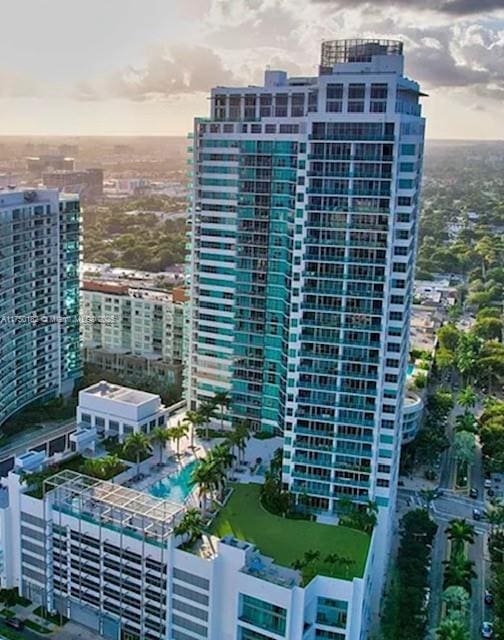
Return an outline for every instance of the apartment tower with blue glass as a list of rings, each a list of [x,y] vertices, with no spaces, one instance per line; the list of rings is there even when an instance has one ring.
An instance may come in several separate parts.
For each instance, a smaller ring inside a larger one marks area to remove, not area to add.
[[[292,492],[324,519],[336,518],[343,498],[363,506],[372,500],[379,507],[379,540],[388,545],[396,491],[408,350],[409,323],[418,222],[425,122],[421,115],[419,84],[403,76],[403,43],[386,40],[348,40],[323,42],[319,74],[315,77],[288,77],[284,71],[266,70],[264,86],[212,89],[210,119],[196,119],[193,136],[193,200],[191,214],[190,299],[192,304],[188,396],[193,408],[218,391],[230,392],[230,418],[247,421],[252,430],[272,431],[284,436],[283,483]]]
[[[0,191],[0,381],[0,424],[15,413],[31,403],[69,394],[81,372],[79,336],[79,268],[80,246],[80,204],[77,196],[59,196],[57,189],[23,190],[8,189]]]

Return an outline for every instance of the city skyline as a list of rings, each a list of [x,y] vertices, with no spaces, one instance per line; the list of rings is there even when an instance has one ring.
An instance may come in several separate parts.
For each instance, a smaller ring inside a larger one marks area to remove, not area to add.
[[[441,3],[412,3],[380,1],[371,7],[367,2],[279,0],[244,0],[232,3],[222,0],[173,1],[169,13],[161,0],[149,0],[140,7],[138,1],[99,3],[95,0],[71,9],[59,0],[43,7],[24,0],[6,9],[8,21],[23,23],[23,44],[21,48],[17,30],[6,30],[0,46],[3,62],[0,66],[0,110],[3,124],[0,135],[184,135],[191,127],[191,115],[207,113],[207,91],[214,85],[238,86],[251,82],[259,84],[263,67],[284,68],[292,75],[316,75],[315,65],[320,40],[358,36],[399,38],[405,41],[406,75],[417,78],[430,96],[424,103],[428,120],[427,139],[494,139],[504,136],[501,111],[504,16],[501,2],[488,0],[475,9],[474,4],[457,0]]]

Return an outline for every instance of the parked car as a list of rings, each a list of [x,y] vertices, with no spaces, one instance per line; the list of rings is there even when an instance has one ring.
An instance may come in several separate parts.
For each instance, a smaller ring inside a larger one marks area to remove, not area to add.
[[[7,618],[3,621],[5,625],[17,630],[22,630],[24,627],[24,622],[20,619],[16,617],[10,617],[12,618]]]
[[[495,495],[495,491],[492,489],[488,489],[487,493],[488,497],[494,497]]]
[[[491,489],[492,485],[492,483],[491,479],[485,479],[484,484],[485,489]]]
[[[481,629],[481,634],[482,638],[487,639],[492,639],[494,635],[493,632],[493,627],[492,623],[488,622],[483,622]]]
[[[479,509],[475,508],[474,510],[473,508],[473,519],[478,521],[482,519],[482,513]]]
[[[478,498],[478,493],[479,495],[478,489],[474,488],[471,488],[470,490],[470,494],[469,494],[471,498],[476,499]]]
[[[487,590],[485,592],[484,598],[485,604],[489,605],[489,606],[493,605],[494,601],[494,597],[491,591]]]

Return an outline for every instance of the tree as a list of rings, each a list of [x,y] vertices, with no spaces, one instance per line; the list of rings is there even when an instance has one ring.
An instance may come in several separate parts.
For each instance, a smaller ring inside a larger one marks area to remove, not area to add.
[[[158,426],[152,432],[150,436],[150,440],[153,444],[158,446],[159,450],[159,466],[163,466],[163,455],[165,450],[166,444],[170,439],[170,435],[168,430],[164,427]]]
[[[221,443],[212,449],[208,456],[209,460],[218,466],[222,471],[222,484],[219,489],[224,489],[224,482],[227,475],[227,471],[232,468],[235,458],[234,454],[232,453],[228,443]]]
[[[452,541],[454,548],[458,552],[462,550],[465,543],[473,544],[475,537],[475,530],[473,525],[469,523],[464,519],[455,519],[451,520],[447,529],[448,538]]]
[[[359,530],[371,534],[376,524],[377,520],[378,507],[375,502],[369,501],[365,507],[358,507],[352,503],[347,513],[340,516],[340,523],[345,526]],[[340,500],[339,505],[341,510],[343,500]]]
[[[230,404],[231,400],[229,394],[226,392],[219,392],[214,395],[212,400],[212,404],[220,409],[221,430],[225,429],[223,423],[224,421],[224,410],[228,408]]]
[[[453,353],[457,348],[461,333],[453,324],[448,323],[439,328],[438,333],[438,338],[440,346],[448,351]]]
[[[198,485],[198,494],[203,517],[206,515],[207,501],[208,498],[211,494],[215,484],[215,475],[213,470],[206,460],[200,460],[191,472],[191,485]]]
[[[477,395],[469,384],[463,389],[461,390],[458,396],[458,402],[466,411],[475,407],[477,400]]]
[[[474,327],[475,335],[484,340],[501,340],[503,332],[503,323],[501,319],[494,317],[487,317],[478,319]]]
[[[456,424],[456,432],[460,432],[464,431],[472,433],[477,433],[477,421],[474,415],[469,412],[465,412],[464,414],[457,416],[455,420]]]
[[[206,431],[205,436],[208,441],[209,438],[209,426],[210,420],[216,416],[215,411],[215,407],[212,402],[205,402],[199,407],[199,412],[203,419],[203,423],[205,427]]]
[[[460,463],[470,465],[473,461],[476,447],[475,434],[464,431],[459,432],[455,433],[453,445],[454,456]]]
[[[351,566],[355,565],[355,561],[351,558],[347,556],[342,556],[336,552],[328,555],[325,559],[325,563],[333,565],[338,568],[343,567],[345,573],[345,577],[348,577],[348,573]]]
[[[143,432],[139,431],[128,435],[123,446],[123,450],[126,455],[133,457],[136,461],[136,477],[138,477],[141,458],[150,453],[150,447],[148,437]]]
[[[463,553],[453,553],[450,560],[442,562],[445,566],[444,579],[444,584],[443,588],[446,589],[451,586],[461,586],[469,593],[471,593],[471,580],[477,578],[477,575],[474,570],[474,562],[467,559]]]
[[[182,519],[174,529],[175,536],[188,536],[188,545],[191,546],[198,539],[202,532],[203,526],[203,519],[199,510],[195,508],[189,508],[184,514]]]
[[[176,442],[176,452],[177,458],[180,454],[180,440],[186,436],[189,428],[187,423],[179,420],[175,426],[168,429],[168,438]]]
[[[488,341],[482,346],[477,363],[478,371],[478,378],[480,382],[487,381],[488,387],[488,392],[491,394],[494,384],[501,384],[504,379],[504,345],[496,341]]]
[[[457,368],[461,375],[464,381],[468,381],[475,372],[477,360],[480,349],[480,341],[473,334],[463,333],[460,336],[455,354],[456,364]]]
[[[462,587],[458,586],[450,586],[443,592],[442,599],[446,606],[448,616],[451,617],[455,614],[459,614],[461,619],[465,619],[467,615],[469,607],[470,599],[469,593]]]
[[[205,417],[198,411],[188,410],[183,420],[183,421],[187,423],[190,429],[190,448],[194,450],[194,434],[197,429],[205,424]]]
[[[441,623],[436,631],[436,636],[437,640],[470,640],[469,632],[465,624],[461,621],[457,619],[446,618]]]

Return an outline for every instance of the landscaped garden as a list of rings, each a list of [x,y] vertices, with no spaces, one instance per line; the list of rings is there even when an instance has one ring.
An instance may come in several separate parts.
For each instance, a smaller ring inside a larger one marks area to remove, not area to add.
[[[365,533],[347,527],[319,524],[311,521],[287,519],[271,514],[262,507],[260,501],[261,486],[257,484],[235,484],[232,496],[213,522],[210,533],[219,537],[231,535],[238,539],[254,543],[262,554],[273,558],[277,564],[302,569],[304,583],[313,575],[318,574],[350,580],[363,575],[371,537]]]

